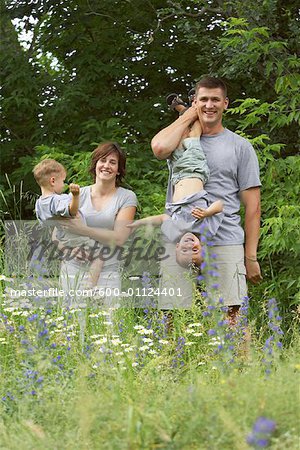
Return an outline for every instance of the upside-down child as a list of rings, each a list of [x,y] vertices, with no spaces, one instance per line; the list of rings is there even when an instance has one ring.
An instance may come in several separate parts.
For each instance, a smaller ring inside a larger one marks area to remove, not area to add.
[[[55,225],[57,228],[56,236],[60,243],[60,247],[75,248],[80,248],[84,250],[89,250],[98,248],[96,242],[90,238],[73,234],[59,226],[58,219],[62,217],[74,217],[79,215],[79,201],[80,187],[76,184],[71,183],[69,187],[71,197],[67,194],[63,194],[64,184],[66,176],[66,170],[62,164],[52,159],[45,159],[36,165],[33,170],[34,177],[41,189],[41,194],[35,205],[35,210],[37,218],[42,225],[49,225],[56,219]],[[89,274],[88,287],[94,287],[97,282],[103,266],[103,261],[99,258],[91,258],[91,263],[89,269]]]
[[[205,220],[205,225],[211,237],[214,236],[223,218],[223,204],[221,199],[211,203],[208,198],[208,194],[204,189],[204,185],[207,181],[209,176],[209,170],[205,156],[200,144],[200,138],[202,131],[200,123],[198,119],[185,134],[178,149],[173,152],[168,160],[173,191],[172,196],[172,202],[167,202],[165,208],[165,213],[160,215],[152,216],[137,220],[128,226],[132,228],[136,228],[142,225],[152,224],[153,225],[161,225],[162,233],[172,242],[177,242],[176,249],[176,259],[177,263],[184,267],[192,263],[199,266],[202,262],[201,251],[201,246],[199,238],[200,232],[200,222]]]

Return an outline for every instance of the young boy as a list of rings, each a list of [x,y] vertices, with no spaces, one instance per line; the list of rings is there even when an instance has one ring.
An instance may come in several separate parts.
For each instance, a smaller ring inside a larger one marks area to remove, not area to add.
[[[165,214],[147,217],[136,221],[128,227],[134,228],[145,224],[161,225],[162,233],[172,242],[177,242],[176,249],[176,259],[179,264],[185,267],[192,262],[199,266],[201,262],[201,245],[198,237],[200,234],[200,221],[203,221],[203,228],[205,227],[211,236],[215,234],[223,218],[223,204],[221,200],[210,203],[208,199],[208,195],[203,187],[209,176],[209,171],[204,153],[200,144],[200,136],[202,132],[200,123],[198,119],[186,133],[181,142],[180,147],[173,152],[168,161],[173,190],[172,195],[172,202],[166,204],[166,209]]]
[[[45,159],[39,163],[34,167],[33,172],[36,181],[40,186],[42,194],[36,202],[35,209],[37,219],[44,225],[50,225],[52,221],[56,219],[55,226],[57,226],[57,231],[56,236],[62,246],[70,248],[83,247],[91,249],[95,249],[96,244],[94,240],[86,237],[76,235],[66,231],[58,225],[57,220],[61,217],[74,217],[79,214],[79,203],[80,187],[72,182],[69,187],[71,197],[67,194],[62,194],[63,189],[66,176],[66,170],[62,164],[52,159]],[[100,258],[92,259],[89,271],[89,276],[88,287],[94,287],[98,280],[104,262]]]

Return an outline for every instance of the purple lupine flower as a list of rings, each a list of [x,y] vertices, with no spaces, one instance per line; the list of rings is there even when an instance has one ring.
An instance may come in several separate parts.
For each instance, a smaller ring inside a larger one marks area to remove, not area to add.
[[[38,318],[38,314],[33,314],[33,315],[28,317],[27,319],[29,322],[33,322],[34,321]]]
[[[269,328],[273,333],[269,338],[267,338],[263,349],[265,356],[263,360],[262,360],[266,367],[266,371],[265,372],[268,376],[271,372],[271,367],[274,363],[274,359],[278,357],[278,351],[282,348],[282,344],[280,341],[280,337],[284,334],[280,326],[281,322],[281,318],[278,312],[278,307],[275,298],[273,298],[268,300],[268,316],[270,320],[268,324]]]
[[[175,368],[179,366],[183,366],[184,365],[184,361],[183,358],[184,354],[185,338],[183,337],[178,337],[176,351],[176,357],[173,358],[171,366],[173,367],[171,368]]]
[[[201,272],[204,268],[205,270],[205,268],[207,265],[208,264],[204,261],[203,261],[200,266]]]
[[[259,417],[254,424],[251,433],[247,437],[247,443],[251,446],[257,449],[267,447],[272,434],[276,428],[276,422],[272,420],[265,417]]]

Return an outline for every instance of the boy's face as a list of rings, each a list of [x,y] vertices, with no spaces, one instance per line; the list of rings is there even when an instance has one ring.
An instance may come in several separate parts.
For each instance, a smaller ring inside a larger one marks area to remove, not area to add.
[[[66,178],[66,173],[64,172],[61,173],[53,175],[50,179],[50,182],[54,192],[57,194],[61,194],[63,192],[65,185],[64,183]]]
[[[195,264],[196,266],[200,266],[203,260],[201,253],[201,244],[199,238],[194,235],[194,234],[189,232],[184,234],[179,241],[176,246],[176,261],[182,266],[187,267],[192,264]]]

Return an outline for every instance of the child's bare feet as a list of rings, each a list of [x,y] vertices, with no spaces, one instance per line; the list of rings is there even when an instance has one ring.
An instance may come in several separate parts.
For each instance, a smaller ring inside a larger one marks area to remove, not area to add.
[[[178,113],[183,113],[186,109],[187,111],[187,107],[183,106],[185,105],[177,104],[174,108]]]
[[[199,120],[197,120],[191,125],[189,133],[189,137],[197,137],[201,136],[202,132],[202,128]]]

